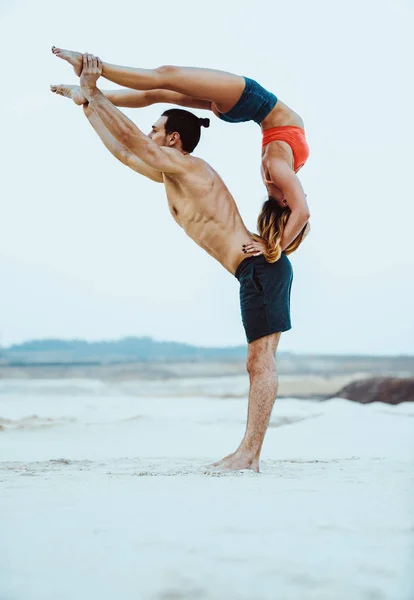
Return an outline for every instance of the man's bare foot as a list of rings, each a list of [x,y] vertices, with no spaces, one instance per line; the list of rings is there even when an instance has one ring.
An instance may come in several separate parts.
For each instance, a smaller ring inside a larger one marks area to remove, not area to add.
[[[56,56],[68,62],[73,66],[76,76],[80,77],[82,70],[82,53],[59,48],[52,46],[52,53]]]
[[[259,473],[259,461],[256,457],[252,457],[242,452],[237,451],[231,454],[217,462],[213,463],[212,466],[219,469],[224,471],[243,470],[252,470],[257,473]]]
[[[79,105],[83,105],[86,101],[86,99],[83,94],[80,87],[76,85],[69,85],[61,84],[59,85],[51,85],[50,88],[52,92],[62,96],[70,98],[75,104]]]

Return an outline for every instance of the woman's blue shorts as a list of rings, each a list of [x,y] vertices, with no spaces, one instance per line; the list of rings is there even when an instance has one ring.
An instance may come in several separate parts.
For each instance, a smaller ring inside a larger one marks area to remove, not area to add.
[[[243,92],[238,101],[232,109],[226,113],[220,113],[220,118],[225,121],[233,123],[239,122],[243,122],[252,120],[259,124],[265,119],[277,103],[277,97],[272,93],[268,91],[254,80],[244,77],[245,81],[245,87]]]

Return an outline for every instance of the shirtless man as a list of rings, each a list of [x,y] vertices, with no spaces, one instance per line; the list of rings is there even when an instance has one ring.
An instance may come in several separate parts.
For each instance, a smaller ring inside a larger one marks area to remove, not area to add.
[[[258,472],[260,453],[277,392],[277,380],[275,356],[281,332],[290,329],[290,316],[289,305],[292,276],[291,263],[284,252],[276,262],[268,263],[255,247],[253,255],[245,251],[251,247],[252,239],[242,220],[234,200],[220,176],[204,160],[190,156],[200,136],[200,124],[208,127],[208,119],[199,119],[187,111],[172,109],[158,119],[148,136],[142,133],[134,123],[112,104],[95,85],[103,70],[100,60],[92,55],[84,54],[80,80],[81,89],[69,88],[67,94],[77,103],[80,91],[87,102],[83,106],[87,118],[109,151],[124,164],[156,182],[164,183],[169,207],[173,217],[191,239],[204,249],[240,281],[241,312],[248,342],[247,370],[250,378],[248,416],[245,434],[237,450],[213,465],[225,470],[249,469]],[[170,120],[176,125],[171,128]]]

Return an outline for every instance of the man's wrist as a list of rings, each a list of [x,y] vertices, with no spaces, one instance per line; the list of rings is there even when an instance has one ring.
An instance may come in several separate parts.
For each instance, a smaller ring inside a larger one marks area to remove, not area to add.
[[[95,86],[89,86],[85,87],[81,87],[81,90],[88,101],[88,102],[92,100],[96,95],[99,91],[97,87]]]

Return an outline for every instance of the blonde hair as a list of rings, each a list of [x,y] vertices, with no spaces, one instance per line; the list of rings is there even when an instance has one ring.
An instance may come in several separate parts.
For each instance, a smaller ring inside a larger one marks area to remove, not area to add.
[[[270,263],[274,263],[280,258],[282,251],[281,246],[281,242],[285,228],[292,210],[288,207],[282,208],[274,198],[270,197],[263,203],[262,209],[257,220],[257,228],[260,236],[253,234],[252,237],[256,239],[261,239],[265,241],[267,245],[267,250],[263,254],[266,260]],[[303,240],[306,227],[306,224],[302,230],[289,246],[284,250],[285,254],[289,254],[295,251],[299,246]]]

